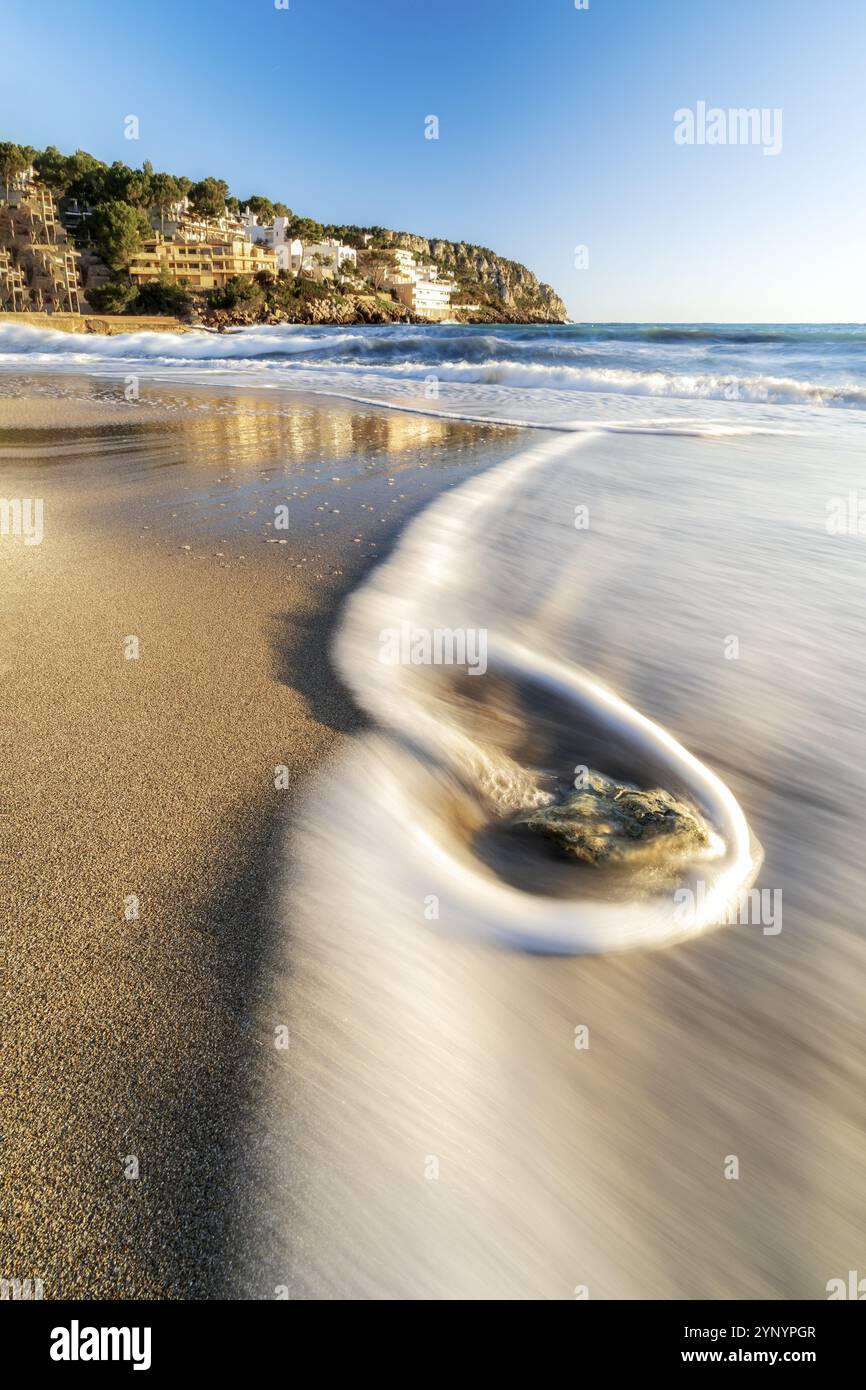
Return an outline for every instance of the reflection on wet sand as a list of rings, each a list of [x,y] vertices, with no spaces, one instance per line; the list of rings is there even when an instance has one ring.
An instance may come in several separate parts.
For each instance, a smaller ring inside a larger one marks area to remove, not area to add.
[[[33,405],[24,428],[12,415],[16,428],[3,440],[3,423],[21,397],[22,385],[0,375],[0,456],[18,467],[64,465],[55,480],[60,487],[73,481],[67,465],[79,462],[89,483],[101,484],[94,520],[116,521],[118,504],[128,519],[150,529],[174,522],[182,543],[273,538],[275,506],[290,508],[285,544],[352,527],[352,543],[374,554],[393,533],[395,520],[476,465],[479,443],[486,438],[507,449],[521,432],[509,426],[488,426],[357,406],[345,401],[244,391],[177,389],[143,380],[137,383],[138,400],[126,401],[123,384],[76,377],[29,379],[25,386]],[[363,481],[364,499],[346,496]]]

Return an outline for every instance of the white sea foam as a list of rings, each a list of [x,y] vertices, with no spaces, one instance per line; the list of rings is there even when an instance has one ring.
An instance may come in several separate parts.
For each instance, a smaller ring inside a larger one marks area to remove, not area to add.
[[[268,1097],[277,1231],[295,1297],[570,1298],[577,1283],[597,1298],[809,1297],[819,1268],[844,1268],[856,1206],[857,1153],[851,1142],[863,1077],[857,1042],[866,959],[861,920],[862,858],[857,820],[866,764],[862,647],[852,641],[862,606],[863,545],[825,532],[826,488],[843,494],[862,476],[862,449],[850,436],[714,440],[611,435],[545,441],[438,502],[407,531],[387,567],[352,597],[336,650],[341,671],[381,729],[344,744],[294,820],[292,875],[284,901],[286,953],[265,1018],[288,1022],[293,1045]],[[603,947],[664,941],[667,924],[631,901],[608,935],[598,899],[518,889],[480,849],[471,806],[507,817],[544,791],[534,772],[556,735],[564,761],[675,779],[715,822],[726,853],[697,867],[701,883],[745,860],[745,835],[731,792],[769,847],[760,883],[785,898],[784,930],[736,921],[672,951],[552,959],[509,947],[587,948],[590,927]],[[380,671],[368,629],[407,612],[489,628],[491,666],[481,681],[420,668]],[[721,1165],[750,1136],[747,1183],[733,1208]],[[590,529],[574,530],[573,507],[589,503]],[[740,659],[725,660],[726,633],[739,633]],[[273,1266],[271,1229],[259,1268]],[[589,751],[583,743],[592,716],[598,741]],[[817,1139],[803,1146],[803,1114]],[[816,1199],[804,1214],[804,1185]]]
[[[309,871],[318,876],[317,894],[333,891],[332,911],[351,916],[377,899],[389,914],[434,893],[445,928],[537,951],[583,953],[665,944],[723,921],[730,904],[753,880],[760,859],[741,810],[725,784],[669,734],[578,668],[517,637],[513,596],[496,582],[479,583],[479,576],[497,574],[496,553],[514,497],[531,487],[534,473],[573,471],[590,439],[559,438],[527,449],[515,459],[443,496],[410,525],[394,554],[350,598],[335,649],[341,675],[385,734],[361,743],[317,791],[306,843]],[[573,723],[573,762],[582,760],[581,728],[589,722],[601,729],[610,754],[638,777],[649,769],[655,782],[675,789],[700,808],[715,832],[711,850],[682,873],[687,886],[697,873],[705,886],[699,909],[687,916],[669,892],[654,896],[638,890],[631,900],[556,898],[512,888],[478,860],[448,812],[449,790],[458,784],[496,820],[538,802],[537,773],[467,725],[466,708],[438,674],[412,665],[387,665],[376,660],[379,632],[403,623],[460,629],[478,621],[487,629],[488,677],[556,701],[565,739]],[[342,844],[361,838],[365,853],[347,878],[333,866],[333,836]]]
[[[863,336],[773,334],[705,332],[597,332],[569,327],[494,331],[462,328],[257,326],[218,334],[210,332],[75,335],[8,322],[0,325],[0,368],[8,370],[88,371],[113,376],[134,372],[149,380],[255,386],[336,395],[389,408],[420,409],[432,414],[549,428],[672,429],[715,434],[816,427],[825,414],[852,414],[866,421],[866,384],[862,375]]]

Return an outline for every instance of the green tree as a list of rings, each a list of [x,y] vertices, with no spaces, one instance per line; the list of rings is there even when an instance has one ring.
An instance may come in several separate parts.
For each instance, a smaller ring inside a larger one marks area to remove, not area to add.
[[[68,189],[73,177],[71,157],[62,154],[55,146],[51,145],[36,155],[34,166],[39,177],[55,197],[62,197]]]
[[[123,200],[134,206],[145,210],[152,205],[152,178],[145,168],[140,171],[132,169],[129,173]]]
[[[277,202],[273,204],[275,216],[291,218],[292,214],[291,210],[284,202]]]
[[[108,267],[114,270],[125,269],[133,257],[141,248],[144,240],[151,235],[150,225],[143,211],[117,199],[97,206],[90,220],[89,230],[101,258]]]
[[[267,198],[261,195],[252,195],[247,201],[246,205],[252,213],[256,215],[263,226],[272,223],[274,218],[275,212],[274,204]]]
[[[157,282],[141,285],[135,300],[127,312],[178,315],[187,309],[191,302],[190,296],[182,286],[173,282],[169,274],[163,269]]]
[[[69,196],[75,198],[82,207],[92,207],[109,199],[108,186],[109,167],[83,150],[77,150],[69,157],[70,183],[67,191]]]
[[[171,174],[161,172],[152,175],[150,189],[151,204],[159,211],[161,229],[164,233],[165,217],[176,203],[182,199],[178,180]]]
[[[28,168],[31,161],[29,147],[23,147],[17,144],[9,142],[0,142],[0,172],[5,188],[5,200],[9,199],[9,187],[16,177],[21,174]]]
[[[205,220],[206,228],[210,220],[222,217],[225,211],[225,204],[228,193],[228,186],[225,181],[209,177],[192,185],[188,195],[193,210]]]
[[[233,309],[240,303],[259,300],[263,299],[263,291],[261,286],[253,282],[249,277],[241,276],[230,277],[224,288],[216,288],[208,293],[210,307],[222,309]]]
[[[107,169],[104,180],[104,201],[127,201],[127,190],[134,171],[122,161],[116,159]]]
[[[122,314],[127,311],[137,296],[136,288],[128,282],[117,280],[112,280],[101,286],[91,288],[87,294],[87,300],[91,307],[98,312],[112,314]]]
[[[151,202],[150,175],[144,170],[137,170],[126,165],[121,161],[115,161],[108,170],[105,178],[102,201],[123,201],[135,207],[146,208]]]

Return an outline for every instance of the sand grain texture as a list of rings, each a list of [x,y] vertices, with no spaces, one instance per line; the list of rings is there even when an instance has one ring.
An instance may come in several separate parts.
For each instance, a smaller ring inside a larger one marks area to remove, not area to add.
[[[246,1282],[245,1244],[258,1242],[269,1215],[257,1206],[258,1165],[267,1142],[258,1108],[275,1049],[258,1010],[276,933],[285,929],[273,914],[274,855],[305,777],[358,721],[331,671],[327,648],[342,594],[424,493],[385,494],[387,478],[416,465],[434,434],[446,462],[463,427],[423,423],[412,453],[410,424],[369,413],[361,430],[345,406],[316,403],[276,411],[273,401],[248,394],[241,403],[203,392],[127,405],[113,385],[6,381],[0,404],[0,450],[6,495],[43,496],[46,539],[36,547],[9,536],[0,546],[6,704],[13,735],[9,777],[5,1040],[10,1088],[4,1170],[3,1272],[44,1279],[47,1298],[268,1296]],[[271,544],[273,503],[298,493],[297,518],[287,545]],[[124,641],[132,634],[141,642],[139,659],[126,659]],[[288,788],[274,788],[276,766],[288,767]],[[138,919],[124,918],[132,894],[140,903]],[[138,1178],[125,1177],[130,1156],[138,1160]],[[321,517],[331,526],[323,538],[313,528]]]

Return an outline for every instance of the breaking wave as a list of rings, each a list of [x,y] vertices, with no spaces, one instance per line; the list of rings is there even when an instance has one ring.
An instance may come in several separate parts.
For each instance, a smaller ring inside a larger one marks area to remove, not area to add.
[[[484,414],[485,393],[513,394],[506,416],[517,418],[516,402],[531,392],[549,392],[551,424],[563,421],[567,405],[579,416],[582,404],[599,396],[695,402],[717,401],[726,410],[746,406],[800,406],[820,409],[866,409],[866,382],[863,371],[866,331],[856,325],[830,328],[794,327],[571,325],[509,328],[450,325],[361,327],[259,326],[218,333],[200,330],[184,333],[138,332],[113,336],[77,335],[4,323],[0,327],[0,367],[69,370],[83,367],[111,374],[133,370],[176,378],[253,377],[259,384],[347,395],[354,389],[376,397],[378,404],[398,403],[410,384],[442,393],[435,409],[447,414],[449,389],[473,387],[480,398],[475,414]],[[533,411],[525,423],[543,423],[543,412]]]

